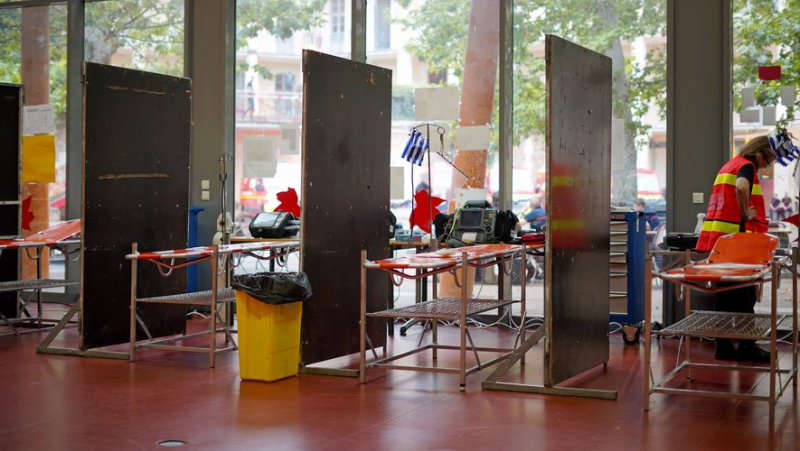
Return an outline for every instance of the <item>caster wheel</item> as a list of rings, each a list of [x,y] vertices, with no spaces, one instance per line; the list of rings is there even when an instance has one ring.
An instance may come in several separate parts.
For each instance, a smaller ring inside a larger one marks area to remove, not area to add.
[[[651,323],[651,331],[656,332],[664,329],[664,326],[659,322],[655,321]],[[656,335],[656,340],[661,340],[661,335]]]
[[[634,344],[638,344],[640,336],[639,328],[632,326],[627,325],[623,327],[622,331],[623,333],[623,339],[624,343],[630,345]]]

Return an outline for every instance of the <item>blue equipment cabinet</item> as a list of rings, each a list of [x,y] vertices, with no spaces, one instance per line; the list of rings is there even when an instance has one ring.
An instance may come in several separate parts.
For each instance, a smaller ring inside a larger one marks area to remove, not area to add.
[[[611,232],[610,237],[610,321],[619,323],[625,326],[634,326],[635,330],[628,328],[629,333],[624,333],[625,342],[638,342],[639,328],[644,319],[644,265],[646,253],[646,219],[642,212],[611,212],[610,217]]]

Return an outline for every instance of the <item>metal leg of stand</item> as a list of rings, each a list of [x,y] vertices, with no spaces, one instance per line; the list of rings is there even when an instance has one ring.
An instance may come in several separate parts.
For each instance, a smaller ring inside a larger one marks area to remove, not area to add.
[[[416,280],[415,295],[415,303],[419,303],[427,301],[427,277],[424,276]],[[405,336],[407,332],[412,326],[421,321],[416,318],[412,318],[405,322],[403,326],[400,329],[400,335]],[[417,275],[424,275],[426,271],[424,270],[417,270]]]

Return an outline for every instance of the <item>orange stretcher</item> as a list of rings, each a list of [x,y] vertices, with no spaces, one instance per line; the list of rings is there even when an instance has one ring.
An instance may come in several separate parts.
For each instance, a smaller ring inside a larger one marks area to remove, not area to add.
[[[252,254],[259,251],[292,252],[299,250],[300,241],[276,241],[272,242],[257,242],[238,244],[234,244],[215,246],[202,246],[190,248],[150,252],[134,253],[126,255],[126,259],[151,260],[186,259],[199,258],[208,258],[214,255],[215,251],[220,255],[239,254]]]
[[[72,239],[79,235],[81,231],[81,221],[78,219],[60,223],[47,229],[33,234],[27,237],[18,239],[6,239],[0,240],[0,251],[7,249],[16,249],[30,247],[58,246],[65,241]]]
[[[525,320],[525,289],[520,289],[520,299],[474,299],[467,291],[468,284],[462,282],[467,279],[468,267],[482,268],[497,265],[510,276],[512,260],[525,257],[526,246],[502,244],[487,244],[460,248],[446,249],[410,256],[371,261],[366,259],[366,251],[362,251],[360,325],[360,353],[359,382],[365,384],[368,369],[378,368],[450,373],[459,375],[459,388],[464,391],[466,376],[508,358],[513,349],[475,346],[467,328],[467,318],[473,315],[505,307],[519,301],[523,325]],[[366,332],[366,318],[398,318],[431,320],[431,343],[422,346],[422,336],[418,348],[387,357],[384,347],[384,358],[379,358]],[[381,270],[390,274],[393,285],[399,285],[405,280],[433,277],[433,299],[409,306],[373,312],[367,312],[366,287],[366,271],[372,269]],[[416,362],[401,363],[396,361],[428,350],[432,352],[431,357],[435,361],[439,350],[459,351],[459,367],[447,367]],[[462,280],[461,298],[438,298],[436,292],[436,275],[448,271]],[[458,346],[439,344],[437,336],[437,321],[450,321],[458,323],[461,341]],[[486,361],[478,359],[478,352],[491,352],[499,355]],[[467,367],[467,349],[473,352],[475,359],[474,365]],[[524,263],[521,267],[520,281],[524,288]],[[524,341],[525,328],[521,327],[519,332],[520,342]],[[368,346],[374,358],[368,363],[367,358]]]
[[[36,261],[37,265],[37,275],[35,279],[31,279],[0,282],[0,292],[36,290],[37,313],[36,317],[28,310],[26,301],[21,296],[17,296],[19,316],[14,318],[8,318],[0,312],[0,324],[7,326],[16,336],[21,332],[14,324],[23,324],[35,327],[27,331],[41,330],[46,323],[55,323],[59,321],[42,318],[42,309],[41,290],[45,288],[65,287],[78,284],[78,282],[61,279],[43,279],[40,256],[44,249],[60,249],[65,255],[69,254],[68,247],[73,245],[77,248],[80,243],[81,223],[80,219],[63,222],[24,238],[0,240],[0,258],[4,250],[17,250],[24,249],[28,257]]]
[[[211,275],[225,273],[229,267],[237,267],[245,256],[253,257],[261,260],[284,261],[289,254],[300,251],[300,242],[296,240],[278,240],[274,241],[264,241],[147,252],[138,252],[138,243],[133,243],[132,252],[124,257],[131,262],[131,289],[129,359],[133,363],[136,359],[136,350],[144,348],[207,353],[209,360],[209,367],[215,367],[216,355],[239,349],[232,335],[231,321],[221,318],[220,311],[225,305],[235,302],[235,290],[230,287],[218,287],[218,277],[211,277],[211,290],[154,297],[138,297],[138,264],[148,262],[156,266],[163,277],[167,277],[176,269],[199,264],[205,261],[209,262]],[[210,308],[209,326],[205,331],[164,338],[154,337],[139,314],[140,304],[161,304],[206,306]],[[208,346],[189,346],[173,343],[198,336],[208,336]],[[226,339],[226,346],[221,348],[217,347],[216,338],[217,333],[223,333]],[[138,324],[147,336],[147,340],[137,340],[136,331]]]
[[[769,274],[779,242],[779,238],[766,234],[744,233],[727,235],[720,238],[708,258],[704,261],[678,268],[662,272],[657,276],[665,280],[675,282],[739,282],[758,281],[763,284],[763,278]]]
[[[791,355],[791,369],[780,369],[777,347],[777,329],[790,318],[792,330],[797,330],[797,261],[798,249],[794,248],[792,257],[776,255],[780,239],[769,234],[751,233],[736,233],[720,237],[707,259],[699,262],[687,262],[685,266],[652,273],[652,255],[646,266],[645,338],[644,409],[650,410],[650,397],[651,393],[682,394],[768,401],[769,405],[769,420],[774,421],[775,404],[791,381],[796,385],[798,346],[798,334],[792,334]],[[667,282],[674,283],[686,288],[686,317],[674,324],[654,333],[658,336],[677,336],[685,341],[683,360],[658,380],[653,377],[650,363],[651,325],[651,287],[653,276]],[[693,362],[691,355],[691,337],[744,340],[769,340],[771,358],[768,366]],[[691,311],[690,290],[714,293],[755,285],[763,286],[764,282],[771,282],[771,312],[767,314],[702,311]],[[693,368],[769,372],[769,395],[762,395],[752,392],[745,393],[696,389],[689,382],[675,383],[680,374],[690,381]],[[787,266],[792,272],[792,307],[790,315],[777,315],[777,288],[780,281],[780,270]]]
[[[454,272],[460,267],[465,252],[468,265],[478,267],[484,267],[478,261],[485,260],[503,259],[521,252],[522,246],[505,244],[487,244],[466,247],[441,249],[437,251],[401,257],[373,261],[365,260],[364,267],[368,269],[381,269],[404,278],[413,279],[419,276],[427,277],[432,275],[431,271],[436,274],[446,271]],[[401,271],[409,269],[414,270],[425,270],[430,272],[419,275]],[[487,266],[496,264],[492,262],[487,264]]]

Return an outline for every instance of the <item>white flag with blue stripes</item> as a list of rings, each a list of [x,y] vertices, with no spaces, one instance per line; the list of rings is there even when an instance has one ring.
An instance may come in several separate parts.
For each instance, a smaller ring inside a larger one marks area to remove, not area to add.
[[[792,138],[791,134],[787,133],[785,129],[778,129],[769,133],[768,137],[771,148],[775,154],[779,163],[784,166],[788,166],[794,159],[800,158],[800,150],[792,142]]]
[[[428,140],[424,138],[420,132],[415,129],[412,129],[410,137],[405,147],[401,156],[409,162],[421,166],[424,158],[425,152],[428,150],[429,146]]]

